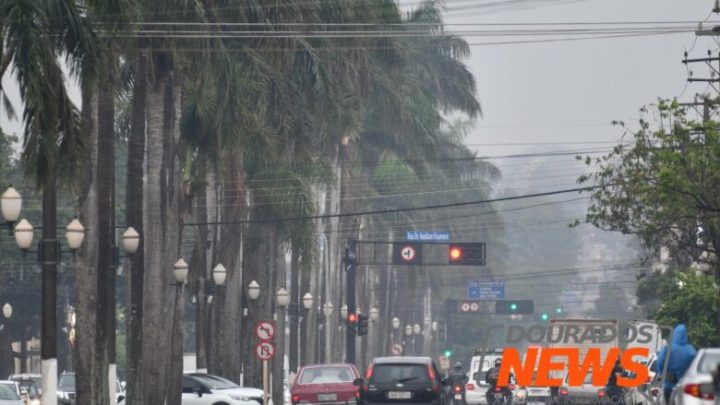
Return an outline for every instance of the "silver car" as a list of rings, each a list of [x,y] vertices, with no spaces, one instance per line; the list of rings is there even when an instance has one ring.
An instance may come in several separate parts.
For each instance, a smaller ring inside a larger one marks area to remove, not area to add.
[[[712,373],[717,370],[720,363],[720,348],[705,348],[699,350],[696,356],[685,374],[682,378],[676,385],[671,395],[670,405],[713,405],[715,398]]]
[[[16,389],[14,389],[11,385],[7,384],[0,384],[0,405],[24,405],[22,400],[18,394]]]

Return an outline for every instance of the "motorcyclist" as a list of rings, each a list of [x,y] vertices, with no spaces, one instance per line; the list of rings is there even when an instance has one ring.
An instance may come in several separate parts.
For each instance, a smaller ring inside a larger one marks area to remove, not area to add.
[[[486,375],[486,382],[489,386],[486,394],[487,404],[491,405],[495,403],[495,395],[499,378],[502,361],[500,357],[494,361],[494,367],[489,370]],[[506,402],[508,405],[512,403],[512,391],[506,386],[500,388],[501,394],[506,398]],[[511,372],[509,378],[509,382],[513,382],[514,378]]]
[[[452,386],[459,385],[464,385],[468,380],[466,375],[463,371],[463,366],[461,362],[456,362],[451,373],[449,377],[450,383],[451,381]]]
[[[622,377],[623,373],[623,370],[621,366],[620,360],[617,360],[610,375],[608,382],[606,386],[606,393],[608,398],[612,404],[618,404],[623,405],[625,404],[624,395],[623,389],[618,385],[618,379]]]

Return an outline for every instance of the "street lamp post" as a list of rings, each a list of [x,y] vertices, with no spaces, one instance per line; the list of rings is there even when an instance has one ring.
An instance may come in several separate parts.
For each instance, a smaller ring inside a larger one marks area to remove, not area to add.
[[[331,361],[332,351],[332,345],[330,339],[330,323],[331,316],[334,310],[334,305],[330,302],[326,302],[323,307],[323,313],[325,317],[325,329],[326,327],[325,346],[324,361],[327,363]]]
[[[8,328],[6,324],[12,316],[12,307],[10,303],[5,303],[2,308],[2,311],[5,322],[0,327],[0,331],[2,334],[2,351],[1,353],[3,360],[8,362],[0,367],[0,371],[8,375],[14,373],[14,359],[13,350],[11,346],[12,341],[9,336]],[[4,369],[6,365],[8,369]]]
[[[284,402],[280,399],[284,397],[283,387],[284,373],[284,359],[285,355],[284,351],[286,334],[285,321],[291,298],[289,292],[284,288],[279,288],[275,295],[276,311],[274,310],[275,319],[277,324],[277,333],[275,339],[276,355],[274,363],[273,361],[272,397],[277,399],[273,402],[280,405]],[[264,366],[264,380],[268,382],[267,373],[267,367]],[[262,362],[265,364],[268,362]]]

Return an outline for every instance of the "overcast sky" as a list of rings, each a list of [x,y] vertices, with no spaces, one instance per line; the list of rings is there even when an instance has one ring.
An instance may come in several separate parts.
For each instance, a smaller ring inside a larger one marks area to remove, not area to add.
[[[502,143],[595,141],[617,140],[623,132],[608,125],[612,120],[619,119],[628,122],[637,120],[639,107],[662,97],[678,97],[686,86],[687,70],[681,62],[683,52],[691,48],[695,40],[694,32],[682,34],[499,46],[472,46],[472,58],[467,61],[478,82],[478,94],[485,113],[467,142],[471,144]],[[713,5],[713,0],[591,0],[558,2],[551,0],[514,0],[514,3],[531,3],[532,8],[507,7],[505,11],[482,14],[478,11],[447,11],[446,23],[518,23],[541,22],[656,21],[702,21],[708,17]],[[533,147],[479,146],[480,155],[524,152]],[[710,39],[700,38],[691,56],[704,57],[708,49],[717,50],[718,46]],[[690,99],[695,93],[706,91],[706,84],[690,84],[685,91],[682,99]],[[470,37],[467,42],[474,43],[517,39]],[[447,0],[447,8],[460,7],[461,0]],[[705,76],[706,69],[698,65],[695,76]],[[473,0],[463,4],[483,4],[492,0]],[[589,146],[566,145],[572,148],[585,148]],[[709,21],[720,19],[714,13]]]

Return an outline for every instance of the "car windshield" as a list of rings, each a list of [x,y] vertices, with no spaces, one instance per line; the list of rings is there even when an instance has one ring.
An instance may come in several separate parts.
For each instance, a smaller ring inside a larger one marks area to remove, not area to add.
[[[65,375],[61,375],[59,382],[59,388],[64,391],[74,391],[75,389],[75,375],[73,374],[63,374]]]
[[[413,382],[428,382],[429,378],[427,372],[427,366],[419,364],[381,364],[374,366],[373,373],[371,380],[372,383],[380,383]]]
[[[232,382],[221,377],[210,375],[192,375],[191,377],[205,386],[210,389],[229,389],[240,388],[240,386]]]
[[[352,382],[354,379],[354,374],[351,368],[346,366],[332,366],[330,367],[313,367],[304,369],[300,375],[299,384],[319,384]]]
[[[14,388],[7,384],[4,384],[0,385],[0,400],[20,400],[20,398],[15,391]]]
[[[703,373],[712,373],[716,371],[720,362],[720,352],[706,352],[700,360],[698,366],[698,372]]]

